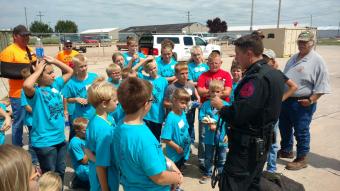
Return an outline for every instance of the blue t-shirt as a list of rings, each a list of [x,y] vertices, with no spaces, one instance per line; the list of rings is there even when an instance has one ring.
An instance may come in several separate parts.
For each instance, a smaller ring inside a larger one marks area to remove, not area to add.
[[[0,145],[4,144],[5,142],[5,132],[1,131],[0,132]],[[2,128],[4,121],[4,117],[1,117],[0,115],[0,128]],[[0,103],[0,108],[4,110],[6,113],[6,106],[2,103]]]
[[[231,93],[229,97],[230,97],[230,103],[233,103],[234,101],[234,96],[235,90],[238,84],[238,82],[233,82],[232,84],[232,88]]]
[[[204,117],[209,116],[217,121],[218,121],[219,116],[218,114],[218,110],[211,105],[211,101],[210,100],[206,100],[202,105],[199,111],[199,121],[201,121]],[[215,145],[215,131],[211,131],[208,125],[204,124],[205,132],[204,143],[207,144],[211,145]],[[225,129],[223,126],[221,129],[221,133],[220,131],[217,132],[217,136],[219,140],[220,146],[227,146],[227,144],[225,143],[223,143],[223,138],[224,138],[226,134]],[[223,101],[223,105],[226,106],[230,106],[229,102]],[[217,129],[219,126],[220,125],[217,125]]]
[[[205,72],[209,70],[209,66],[205,63],[201,63],[198,65],[197,66],[195,62],[192,62],[188,64],[189,73],[188,74],[188,79],[194,81],[192,82],[197,82],[200,75]]]
[[[82,98],[87,99],[87,90],[98,76],[97,74],[93,73],[88,73],[88,74],[87,78],[82,81],[79,81],[74,75],[65,86],[64,94],[65,98]],[[75,110],[73,114],[73,118],[82,117],[89,119],[91,119],[95,114],[95,108],[91,105],[90,104],[84,105],[77,103],[75,103]]]
[[[24,124],[27,126],[32,126],[32,113],[31,113],[27,111],[25,113],[25,117]],[[26,96],[24,92],[25,91],[21,91],[21,106],[24,107],[28,105]]]
[[[132,58],[128,52],[126,52],[122,54],[125,62],[124,64],[124,68],[128,66],[128,64]],[[139,52],[136,53],[138,54],[139,58],[132,63],[132,67],[133,67],[141,61],[140,59],[145,59],[146,57],[143,53]],[[142,67],[139,67],[138,70],[138,72],[141,72],[142,71]]]
[[[107,172],[113,172],[111,173],[107,173],[108,183],[111,190],[118,190],[119,184],[119,178],[118,171],[115,166],[110,163],[112,163],[111,154],[112,150],[111,149],[111,143],[113,134],[116,129],[116,125],[114,120],[109,114],[106,120],[96,114],[89,122],[86,132],[86,146],[92,153],[96,155],[96,161],[95,163],[91,161],[89,163],[89,170],[90,168],[89,177],[91,187],[91,191],[95,191],[100,190],[100,185],[99,180],[97,176],[96,170],[96,166],[107,167]]]
[[[162,147],[150,130],[145,124],[138,124],[134,125],[123,123],[117,130],[114,135],[113,141],[114,151],[114,160],[119,168],[121,173],[121,183],[126,191],[146,190],[151,191],[169,191],[171,186],[164,186],[155,184],[149,177],[159,174],[166,170],[166,160],[162,151]]]
[[[116,109],[112,112],[111,112],[107,114],[111,115],[116,123],[117,126],[123,123],[124,117],[125,117],[125,113],[120,103],[118,103]]]
[[[72,116],[74,114],[75,108],[75,103],[67,103],[67,108],[69,116]],[[67,87],[66,89],[68,82],[69,84],[69,80],[65,85],[63,89],[62,90],[62,94],[64,97],[67,89]]]
[[[178,154],[174,149],[167,145],[166,146],[166,151],[167,155],[172,161],[177,162],[178,162],[183,156],[185,160],[188,160],[190,155],[190,147],[191,139],[188,130],[189,126],[184,112],[183,111],[181,115],[178,115],[172,111],[168,114],[168,115],[161,133],[161,139],[170,140],[174,142],[178,145],[183,149],[183,153],[182,154]]]
[[[173,57],[172,56],[169,63],[164,63],[162,57],[160,56],[156,58],[156,61],[158,70],[158,74],[162,76],[163,77],[171,77],[175,75],[175,66],[177,63]]]
[[[33,120],[32,124],[31,135],[30,134],[32,146],[40,148],[43,147],[47,147],[55,145],[62,143],[65,139],[64,129],[65,125],[63,101],[61,91],[64,85],[64,81],[62,77],[57,77],[52,85],[44,87],[36,86],[35,89],[35,95],[31,98],[27,98],[28,103],[32,108],[32,116]]]
[[[152,83],[153,87],[152,94],[154,100],[153,101],[151,107],[149,111],[144,118],[146,120],[151,121],[155,123],[164,123],[165,113],[163,105],[163,104],[165,92],[167,88],[168,84],[168,81],[163,77],[159,77],[155,79],[148,76],[144,76],[143,79],[147,80]]]
[[[68,149],[72,163],[76,175],[80,180],[84,181],[88,181],[89,179],[89,166],[81,163],[80,161],[84,159],[85,154],[83,150],[83,149],[85,146],[85,140],[82,139],[76,136],[72,138],[68,146]]]
[[[114,83],[112,79],[112,78],[109,77],[108,79],[108,83],[109,82],[114,85],[115,88],[118,89],[121,83],[121,81],[120,79],[118,83]]]

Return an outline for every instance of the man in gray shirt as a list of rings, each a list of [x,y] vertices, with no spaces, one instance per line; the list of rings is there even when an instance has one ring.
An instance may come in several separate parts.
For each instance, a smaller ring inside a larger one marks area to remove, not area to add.
[[[299,53],[293,55],[287,63],[284,69],[286,76],[292,80],[298,85],[298,89],[292,97],[283,102],[279,121],[279,125],[281,137],[281,148],[278,154],[278,158],[294,158],[293,152],[293,131],[297,142],[297,155],[295,159],[287,164],[286,169],[291,170],[298,170],[307,167],[307,162],[306,157],[310,149],[310,124],[312,120],[313,113],[315,113],[317,101],[322,95],[330,93],[330,87],[328,73],[325,62],[318,53],[313,50],[314,43],[315,45],[314,34],[310,31],[303,31],[298,37],[297,43],[299,49]]]

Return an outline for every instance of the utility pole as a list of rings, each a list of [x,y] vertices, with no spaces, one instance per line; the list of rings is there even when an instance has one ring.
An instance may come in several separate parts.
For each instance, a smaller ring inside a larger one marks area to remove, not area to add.
[[[189,10],[187,13],[187,15],[188,21],[187,19],[188,27],[188,33],[190,34],[191,33],[189,24],[190,22],[190,15],[191,17],[190,12]]]
[[[26,28],[28,28],[27,16],[26,7],[24,7],[25,15]]]
[[[254,0],[252,0],[251,14],[251,18],[250,27],[250,31],[253,31],[253,19],[254,5]]]
[[[313,18],[311,14],[310,16],[310,27],[312,27],[313,23]]]
[[[340,21],[339,23],[337,36],[340,37]]]
[[[36,15],[40,17],[40,22],[42,22],[42,16],[44,16],[41,12],[40,10],[39,13],[40,14]]]
[[[281,4],[281,0],[279,0],[279,4],[278,13],[277,26],[277,28],[279,28],[280,22],[280,18]]]

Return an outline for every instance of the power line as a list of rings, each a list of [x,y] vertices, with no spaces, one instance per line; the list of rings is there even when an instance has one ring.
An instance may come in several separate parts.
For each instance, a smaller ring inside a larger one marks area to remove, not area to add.
[[[36,15],[40,17],[40,22],[42,22],[42,16],[44,16],[40,10],[39,13],[40,14]]]

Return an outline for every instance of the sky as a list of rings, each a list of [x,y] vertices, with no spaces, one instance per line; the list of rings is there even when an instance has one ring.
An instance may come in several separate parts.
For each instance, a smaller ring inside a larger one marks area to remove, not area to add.
[[[1,7],[0,16],[0,29],[7,29],[12,28],[19,24],[26,24],[25,17],[25,6],[26,8],[28,27],[34,20],[40,20],[39,11],[43,15],[41,18],[42,22],[47,23],[53,28],[58,20],[73,20],[78,26],[79,31],[96,28],[123,28],[135,26],[161,24],[184,23],[188,22],[188,10],[190,13],[190,22],[198,22],[205,24],[208,19],[212,19],[218,17],[227,22],[228,26],[249,26],[251,14],[251,0],[169,0],[165,1],[159,0],[117,0],[113,1],[105,0],[80,0],[76,1],[64,0],[33,0],[29,1],[25,0],[0,0]],[[281,7],[281,15],[280,24],[292,24],[296,21],[301,24],[310,24],[312,14],[312,26],[338,26],[340,23],[340,0],[282,0]],[[277,21],[278,8],[279,0],[254,0],[254,8],[253,25],[276,25]]]

